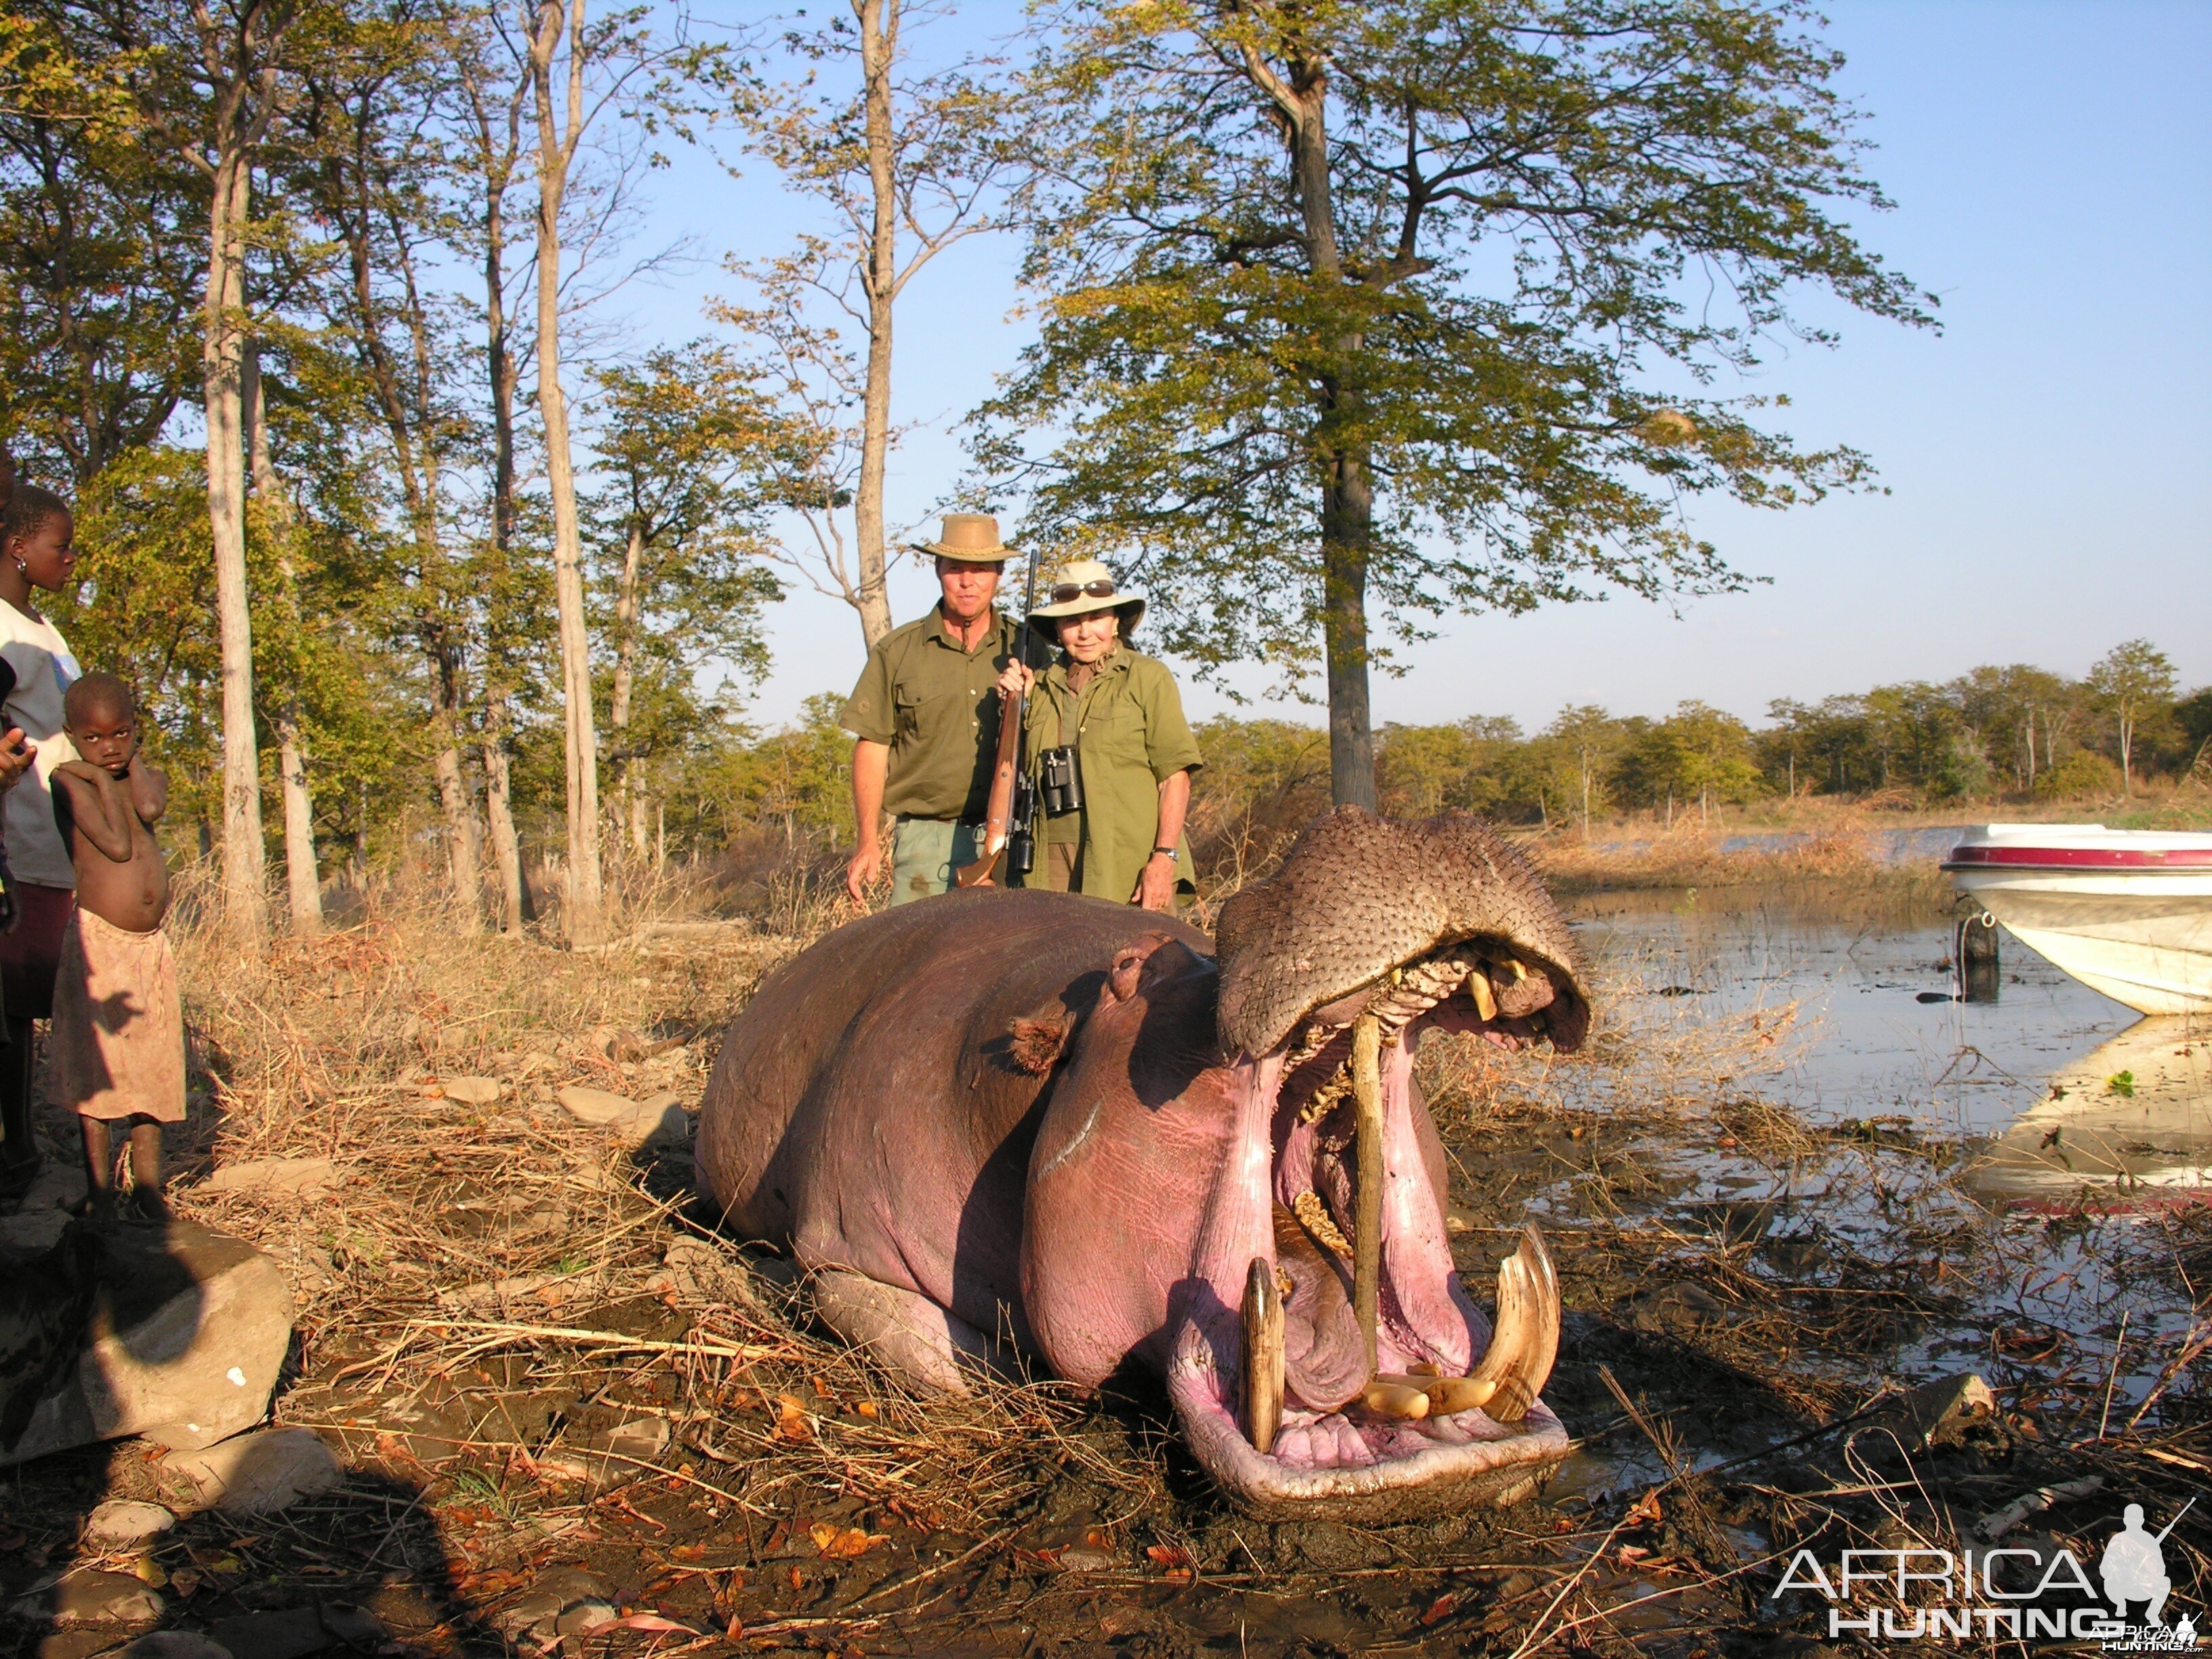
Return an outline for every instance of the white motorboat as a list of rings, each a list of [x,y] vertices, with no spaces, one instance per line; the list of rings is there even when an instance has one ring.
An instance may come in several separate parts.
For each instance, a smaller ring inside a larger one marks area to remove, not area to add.
[[[1955,847],[1942,866],[1958,888],[1981,903],[2007,930],[2065,972],[2110,997],[2148,1015],[2212,1012],[2212,833],[2111,830],[2100,824],[1989,824]]]

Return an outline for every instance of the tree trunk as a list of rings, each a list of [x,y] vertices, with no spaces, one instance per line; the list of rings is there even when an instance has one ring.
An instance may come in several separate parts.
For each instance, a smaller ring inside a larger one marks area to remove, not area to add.
[[[485,216],[486,362],[493,416],[492,542],[495,580],[505,579],[512,553],[514,516],[514,409],[519,368],[509,344],[504,289],[504,198],[515,158],[520,94],[518,88],[508,106],[507,149],[500,150],[488,125],[484,131]],[[512,812],[510,768],[507,745],[511,714],[501,656],[502,607],[495,604],[485,610],[486,645],[483,678],[484,715],[481,748],[487,817],[501,891],[503,931],[510,937],[521,937],[525,925],[536,920]]]
[[[597,752],[580,543],[566,402],[561,381],[559,293],[562,250],[558,218],[573,150],[583,122],[584,0],[567,0],[568,47],[565,135],[556,135],[551,77],[552,59],[562,31],[562,0],[543,0],[530,53],[538,128],[537,269],[538,399],[545,440],[547,478],[554,514],[556,586],[563,696],[568,868],[564,923],[571,946],[596,946],[606,937],[600,868]]]
[[[287,855],[288,890],[292,933],[304,936],[319,933],[325,925],[315,853],[312,803],[295,708],[287,708],[274,722],[279,746],[278,766]]]
[[[610,719],[613,748],[621,757],[618,790],[621,817],[625,824],[629,850],[641,860],[646,849],[642,797],[636,792],[634,759],[629,755],[626,739],[631,717],[641,592],[645,537],[642,519],[634,514],[629,526],[624,559],[618,582],[616,611],[616,659],[611,694]]]
[[[1333,342],[1337,363],[1325,376],[1320,458],[1325,468],[1321,517],[1324,653],[1328,700],[1333,800],[1375,811],[1378,809],[1369,684],[1369,630],[1364,602],[1372,545],[1373,483],[1364,445],[1332,439],[1330,427],[1343,428],[1356,414],[1359,392],[1348,376],[1364,347],[1364,336],[1354,330]],[[1328,156],[1326,64],[1319,61],[1294,63],[1286,82],[1253,56],[1246,60],[1255,80],[1273,99],[1289,126],[1292,187],[1298,201],[1308,269],[1322,283],[1341,283],[1346,276],[1335,232]]]
[[[287,686],[273,722],[279,742],[278,779],[283,811],[290,927],[295,934],[310,935],[321,932],[324,921],[313,830],[313,805],[301,736],[301,723],[296,689]],[[265,520],[277,541],[289,624],[296,635],[302,622],[289,550],[294,514],[276,473],[269,442],[257,345],[248,341],[241,353],[241,394],[254,495],[262,504]]]
[[[534,907],[522,869],[519,838],[512,813],[510,766],[506,745],[509,715],[505,693],[488,687],[482,750],[487,814],[501,886],[503,932],[510,937],[521,937],[526,924],[536,920]]]
[[[456,699],[441,697],[439,713],[442,740],[434,759],[434,768],[448,833],[449,866],[459,929],[466,936],[481,932],[480,841],[455,732]]]
[[[1368,672],[1368,629],[1364,601],[1369,566],[1372,497],[1364,469],[1357,460],[1340,459],[1325,492],[1322,518],[1323,616],[1333,799],[1335,805],[1355,805],[1370,812],[1378,811]]]
[[[864,388],[862,445],[854,506],[860,586],[857,604],[866,646],[871,649],[891,628],[887,593],[884,492],[890,425],[894,312],[896,283],[896,238],[898,209],[895,186],[891,74],[896,54],[901,0],[851,0],[860,28],[866,145],[872,198],[869,254],[864,278],[869,337]]]
[[[214,173],[203,343],[208,505],[215,562],[220,641],[223,762],[222,862],[224,901],[230,924],[251,936],[266,929],[265,878],[254,703],[243,495],[245,467],[241,428],[244,279],[243,228],[248,210],[249,169],[242,152],[222,157]]]

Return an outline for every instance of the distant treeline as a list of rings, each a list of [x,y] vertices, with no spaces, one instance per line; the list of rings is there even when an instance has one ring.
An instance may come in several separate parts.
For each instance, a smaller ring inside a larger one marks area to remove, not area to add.
[[[1389,725],[1378,735],[1378,779],[1385,811],[1419,816],[1461,807],[1516,826],[1572,828],[1632,812],[1709,817],[1720,807],[1818,794],[1898,809],[1987,802],[2113,798],[2169,789],[2191,772],[2212,773],[2212,687],[2179,695],[2168,659],[2139,640],[2115,648],[2080,681],[2027,665],[1978,668],[1948,683],[1907,682],[1811,703],[1778,700],[1761,726],[1696,702],[1661,720],[1573,705],[1534,735],[1509,717],[1480,716],[1439,726]],[[749,879],[831,857],[853,833],[847,773],[850,741],[836,726],[838,698],[812,698],[796,725],[762,738],[733,727],[692,751],[666,794],[670,845],[729,860]],[[1272,855],[1285,835],[1329,805],[1328,734],[1317,726],[1287,720],[1221,717],[1197,728],[1207,763],[1198,781],[1192,824],[1200,865],[1213,878],[1234,878],[1242,865]]]

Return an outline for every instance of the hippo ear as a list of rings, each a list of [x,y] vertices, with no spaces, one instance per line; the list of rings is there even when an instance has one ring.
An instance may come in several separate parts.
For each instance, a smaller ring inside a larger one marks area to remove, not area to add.
[[[1060,1003],[1054,1001],[1011,1022],[1008,1055],[1018,1069],[1036,1077],[1048,1074],[1063,1056],[1074,1027],[1074,1018]]]

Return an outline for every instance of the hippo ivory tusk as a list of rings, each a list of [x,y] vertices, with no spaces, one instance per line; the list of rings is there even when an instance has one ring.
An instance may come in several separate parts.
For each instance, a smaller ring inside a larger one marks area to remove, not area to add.
[[[1243,1385],[1248,1431],[1254,1447],[1263,1455],[1269,1454],[1280,1426],[1285,1394],[1285,1313],[1273,1266],[1265,1257],[1255,1256],[1250,1262],[1242,1306],[1242,1349]]]
[[[1465,981],[1481,1019],[1486,1022],[1497,1018],[1498,1008],[1493,991],[1484,968],[1479,963]]]
[[[1363,1388],[1360,1403],[1375,1414],[1400,1419],[1414,1420],[1428,1416],[1431,1407],[1430,1396],[1421,1389],[1412,1385],[1411,1379],[1377,1376]]]
[[[1555,1269],[1539,1229],[1533,1223],[1524,1229],[1521,1246],[1499,1267],[1496,1316],[1491,1346],[1460,1389],[1437,1389],[1455,1403],[1437,1405],[1440,1414],[1480,1406],[1498,1423],[1519,1422],[1536,1400],[1555,1362],[1560,1328],[1560,1302]]]
[[[1450,1415],[1486,1405],[1498,1390],[1495,1382],[1469,1377],[1431,1380],[1425,1384],[1431,1397],[1431,1409],[1438,1416]]]
[[[1381,1039],[1380,1021],[1372,1014],[1363,1014],[1354,1024],[1352,1064],[1357,1111],[1356,1159],[1358,1167],[1353,1224],[1353,1311],[1364,1345],[1368,1374],[1372,1377],[1376,1363],[1383,1170],[1383,1113],[1379,1076]]]

